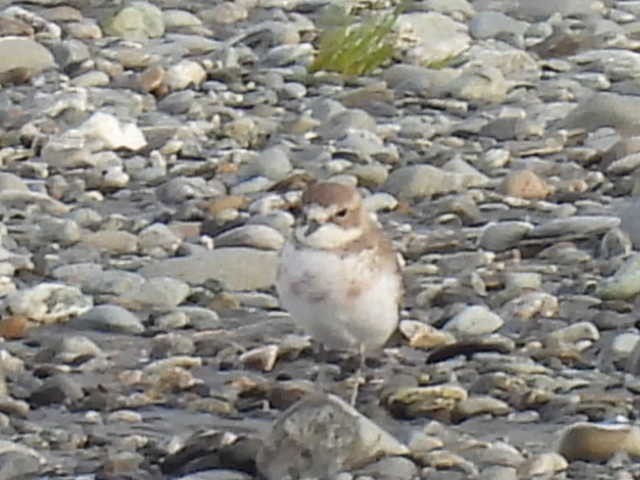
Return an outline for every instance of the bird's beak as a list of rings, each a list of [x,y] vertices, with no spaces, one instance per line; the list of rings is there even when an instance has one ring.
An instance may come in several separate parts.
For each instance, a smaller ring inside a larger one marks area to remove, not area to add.
[[[320,223],[315,220],[311,219],[308,219],[307,224],[307,226],[305,230],[305,236],[308,236],[314,233],[321,225]]]

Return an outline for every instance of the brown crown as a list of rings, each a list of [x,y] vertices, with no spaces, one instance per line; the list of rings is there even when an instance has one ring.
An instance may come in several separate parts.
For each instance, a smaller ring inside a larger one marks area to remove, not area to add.
[[[355,188],[338,183],[332,182],[319,182],[310,186],[303,195],[302,200],[304,204],[315,204],[326,207],[332,205],[351,205],[360,201],[360,196]]]

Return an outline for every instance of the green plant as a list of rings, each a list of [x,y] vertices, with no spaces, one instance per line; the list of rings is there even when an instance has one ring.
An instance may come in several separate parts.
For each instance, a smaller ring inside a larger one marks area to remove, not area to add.
[[[311,73],[321,70],[337,72],[349,76],[357,76],[369,73],[392,57],[394,52],[395,40],[393,33],[394,25],[400,13],[400,7],[396,7],[392,12],[381,15],[371,15],[360,23],[354,15],[348,15],[337,22],[332,26],[326,26],[320,35],[320,41],[318,51],[310,68]]]

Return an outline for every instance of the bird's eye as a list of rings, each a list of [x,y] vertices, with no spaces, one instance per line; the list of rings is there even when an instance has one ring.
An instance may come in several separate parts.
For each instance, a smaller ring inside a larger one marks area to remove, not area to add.
[[[344,218],[347,216],[348,210],[346,209],[341,209],[334,215],[338,218]]]

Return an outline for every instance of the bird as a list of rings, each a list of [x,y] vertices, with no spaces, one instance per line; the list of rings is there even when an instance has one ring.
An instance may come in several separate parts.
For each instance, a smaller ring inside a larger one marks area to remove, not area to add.
[[[364,366],[365,354],[381,350],[398,326],[400,305],[403,292],[400,257],[382,228],[363,204],[362,198],[356,187],[330,181],[321,181],[310,185],[303,194],[291,237],[281,250],[276,281],[276,289],[282,306],[299,326],[326,350],[357,351],[360,355],[360,374]],[[351,400],[354,405],[357,394],[357,384]]]

